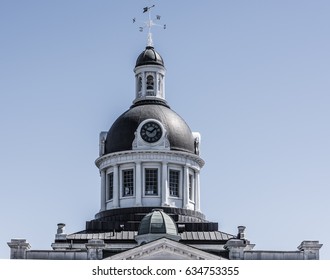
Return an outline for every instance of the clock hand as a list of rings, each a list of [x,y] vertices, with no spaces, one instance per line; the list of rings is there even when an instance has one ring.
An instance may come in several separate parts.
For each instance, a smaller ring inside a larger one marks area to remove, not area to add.
[[[147,133],[146,133],[149,137],[153,137],[156,133],[155,129],[154,131],[147,131]]]
[[[154,137],[156,135],[157,131],[155,131],[155,128],[151,133],[151,137]]]

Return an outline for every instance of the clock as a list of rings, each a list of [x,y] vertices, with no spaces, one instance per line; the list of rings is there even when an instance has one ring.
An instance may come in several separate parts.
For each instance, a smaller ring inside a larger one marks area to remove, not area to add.
[[[153,121],[148,121],[150,122],[147,122],[142,126],[140,130],[140,134],[143,140],[150,143],[154,143],[158,141],[162,136],[163,133],[162,130],[161,126],[157,123]]]

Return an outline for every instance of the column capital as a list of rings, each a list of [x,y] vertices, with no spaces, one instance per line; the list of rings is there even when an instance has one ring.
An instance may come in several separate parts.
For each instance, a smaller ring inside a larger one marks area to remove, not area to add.
[[[30,249],[30,245],[27,241],[26,243],[26,239],[11,239],[11,241],[7,243],[10,248],[19,248]]]

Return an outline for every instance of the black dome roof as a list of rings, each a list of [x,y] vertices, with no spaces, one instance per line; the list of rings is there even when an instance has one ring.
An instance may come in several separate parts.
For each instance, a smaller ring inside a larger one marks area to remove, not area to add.
[[[132,143],[135,137],[135,132],[141,122],[147,119],[155,119],[161,122],[167,131],[170,144],[170,149],[184,152],[195,153],[194,144],[194,139],[191,130],[184,120],[176,113],[163,103],[153,103],[149,100],[144,102],[139,102],[131,106],[131,108],[125,112],[114,122],[107,135],[105,146],[105,154],[128,150],[132,150]]]
[[[162,58],[159,53],[155,51],[153,47],[149,46],[147,46],[145,50],[141,53],[137,59],[135,68],[136,67],[144,65],[159,65],[164,67],[164,62]]]

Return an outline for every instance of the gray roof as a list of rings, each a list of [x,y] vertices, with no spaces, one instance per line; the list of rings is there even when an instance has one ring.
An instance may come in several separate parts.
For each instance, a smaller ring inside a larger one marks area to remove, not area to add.
[[[189,231],[191,232],[184,232],[180,234],[182,239],[185,240],[194,240],[201,241],[201,240],[205,241],[209,240],[211,241],[218,240],[216,241],[228,240],[235,237],[233,235],[218,231],[201,231],[195,232]]]
[[[150,213],[145,216],[141,221],[139,226],[138,235],[147,234],[164,234],[177,235],[177,228],[175,223],[173,219],[167,214],[161,210],[152,210],[154,211]]]
[[[134,237],[139,233],[136,231],[123,231],[119,232],[112,233],[114,232],[92,233],[76,233],[67,235],[67,240],[88,240],[92,239],[113,240],[134,240]],[[219,231],[199,231],[195,232],[189,231],[187,232],[179,233],[182,241],[212,241],[219,241],[228,240],[236,236]]]
[[[72,240],[88,240],[93,239],[112,240],[130,240],[130,239],[134,240],[134,236],[137,235],[137,231],[122,231],[120,232],[112,232],[92,233],[76,233],[68,235],[67,234],[67,239]]]

